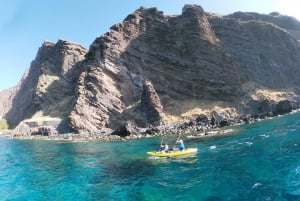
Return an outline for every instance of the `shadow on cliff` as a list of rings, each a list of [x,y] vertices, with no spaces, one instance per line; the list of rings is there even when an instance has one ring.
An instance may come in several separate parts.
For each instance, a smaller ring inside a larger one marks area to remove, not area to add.
[[[69,114],[73,107],[76,95],[75,91],[77,80],[80,70],[81,62],[76,63],[74,67],[64,74],[60,70],[56,70],[60,68],[54,66],[54,70],[50,70],[52,63],[48,66],[44,66],[45,63],[41,63],[33,61],[28,76],[24,79],[20,88],[16,94],[12,102],[12,109],[4,116],[8,121],[10,126],[12,129],[19,125],[20,122],[28,119],[30,123],[26,124],[30,127],[43,126],[51,127],[61,133],[65,133],[73,131],[69,124]],[[42,72],[41,68],[49,69]],[[52,80],[51,80],[52,77],[56,77]]]

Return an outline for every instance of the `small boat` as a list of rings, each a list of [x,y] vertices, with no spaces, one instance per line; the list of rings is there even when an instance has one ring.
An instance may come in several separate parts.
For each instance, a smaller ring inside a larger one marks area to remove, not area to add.
[[[162,152],[150,151],[146,153],[151,156],[162,157],[173,157],[186,155],[190,154],[194,154],[197,153],[198,149],[199,148],[188,148],[182,151],[174,151]]]

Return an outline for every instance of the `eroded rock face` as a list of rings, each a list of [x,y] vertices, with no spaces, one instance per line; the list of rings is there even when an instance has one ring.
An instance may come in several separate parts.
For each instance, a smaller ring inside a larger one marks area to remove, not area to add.
[[[153,85],[150,81],[145,81],[144,85],[143,86],[143,91],[141,99],[141,112],[145,114],[147,121],[150,125],[158,126],[162,124],[163,122],[163,108],[161,104],[160,99]]]
[[[53,118],[66,119],[68,116],[72,107],[75,97],[74,91],[77,81],[80,65],[80,61],[84,59],[84,55],[88,51],[80,45],[66,41],[60,40],[57,43],[45,42],[39,50],[35,59],[31,64],[28,74],[24,79],[15,96],[12,102],[12,107],[4,116],[9,122],[10,126],[13,128],[25,119],[36,119],[36,121],[43,121],[43,117]]]
[[[0,92],[0,104],[1,102],[0,110],[0,119],[3,118],[8,111],[11,110],[12,106],[12,102],[18,90],[18,87],[14,87],[7,89]]]
[[[23,76],[17,85],[17,86],[1,91],[0,92],[0,119],[5,117],[5,116],[12,108],[12,103],[16,95],[20,88],[23,84],[24,80],[27,78],[28,74],[28,70],[26,70]]]
[[[286,96],[289,101],[296,98],[299,91],[300,79],[300,47],[298,35],[300,28],[298,20],[275,13],[264,15],[253,13],[235,13],[231,15],[223,16],[206,13],[199,5],[186,5],[180,15],[166,15],[154,8],[147,9],[142,7],[126,17],[123,22],[112,26],[109,32],[95,39],[88,51],[80,45],[60,40],[56,44],[48,42],[43,44],[31,66],[28,76],[24,81],[13,101],[11,110],[4,115],[14,127],[21,121],[27,118],[32,118],[41,112],[43,116],[58,117],[68,120],[72,129],[78,133],[91,132],[97,132],[104,128],[117,129],[124,126],[123,122],[132,122],[136,126],[157,125],[169,119],[180,119],[182,114],[187,114],[195,108],[199,110],[199,114],[209,115],[214,109],[214,103],[220,103],[241,113],[266,113],[273,112],[276,105],[280,100],[273,99],[266,95],[258,99],[251,97],[256,89],[264,89],[273,91],[287,89],[294,91],[292,96]],[[250,90],[245,88],[245,83],[253,83],[254,88]],[[283,103],[284,112],[289,108]]]
[[[283,28],[288,25],[282,23],[278,17],[259,15],[254,13],[242,14],[244,13],[235,13],[237,14],[219,17],[211,17],[210,21],[217,36],[222,42],[224,48],[240,66],[240,71],[243,75],[242,77],[247,81],[255,82],[258,85],[272,89],[288,88],[298,86],[300,82],[297,78],[300,74],[300,70],[299,66],[300,60],[299,42],[297,40],[289,31],[291,29],[300,30],[300,23],[288,27],[289,30]],[[284,27],[280,27],[279,25],[284,25]]]
[[[136,107],[143,91],[143,84],[147,79],[152,83],[163,106],[163,113],[179,115],[186,111],[183,103],[192,100],[224,101],[236,108],[238,104],[248,92],[243,90],[242,85],[247,82],[254,82],[259,87],[265,87],[273,89],[291,87],[298,83],[296,78],[299,74],[299,44],[291,33],[300,30],[299,23],[280,16],[252,14],[238,15],[218,16],[205,13],[201,7],[196,5],[188,5],[183,8],[182,15],[168,16],[154,8],[147,9],[141,8],[132,13],[121,23],[112,26],[110,31],[95,40],[86,56],[84,71],[80,75],[78,89],[78,97],[70,117],[72,126],[76,131],[93,132],[107,126],[116,128],[125,120],[133,120],[139,125],[143,124],[145,118]],[[251,113],[259,110],[259,104],[247,109]],[[266,106],[262,105],[261,110],[269,110]],[[291,77],[290,72],[295,73]],[[148,123],[153,122],[150,118]],[[289,24],[285,21],[293,22]]]
[[[110,124],[112,117],[126,115],[127,108],[139,101],[143,88],[143,83],[147,80],[152,82],[163,104],[166,104],[165,110],[173,110],[172,106],[168,106],[170,101],[185,100],[192,98],[220,99],[226,101],[234,100],[239,94],[240,78],[233,73],[238,72],[238,67],[230,57],[225,52],[215,35],[202,8],[198,6],[186,6],[180,16],[167,16],[154,8],[149,9],[141,8],[131,14],[121,23],[111,27],[111,31],[96,39],[91,46],[86,56],[85,67],[79,78],[78,92],[79,96],[70,117],[74,130],[95,131]],[[224,74],[224,69],[229,73]]]

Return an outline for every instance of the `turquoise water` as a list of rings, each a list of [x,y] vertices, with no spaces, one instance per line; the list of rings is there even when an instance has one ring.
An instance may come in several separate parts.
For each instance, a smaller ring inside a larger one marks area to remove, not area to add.
[[[0,200],[38,200],[61,200],[68,201],[99,200],[138,201],[181,200],[190,201],[195,200],[199,201],[236,200],[300,200],[300,113],[248,125],[235,127],[235,134],[230,136],[192,140],[184,138],[186,147],[197,147],[199,151],[196,156],[175,159],[163,158],[157,159],[146,156],[145,152],[157,148],[162,138],[155,138],[129,141],[125,142],[100,142],[78,143],[47,141],[18,140],[0,139]],[[177,139],[168,137],[166,141],[171,145]]]

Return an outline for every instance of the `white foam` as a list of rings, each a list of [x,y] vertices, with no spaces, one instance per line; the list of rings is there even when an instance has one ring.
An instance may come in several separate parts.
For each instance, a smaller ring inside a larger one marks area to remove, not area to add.
[[[246,145],[250,146],[254,143],[250,142],[246,141],[247,142],[237,143],[241,145],[243,144],[247,144]]]
[[[263,134],[261,135],[259,135],[259,136],[267,138],[269,137],[269,135]]]
[[[212,149],[216,149],[216,147],[217,146],[213,145],[208,148]]]
[[[256,188],[262,185],[261,183],[255,183],[252,187],[252,189]]]

